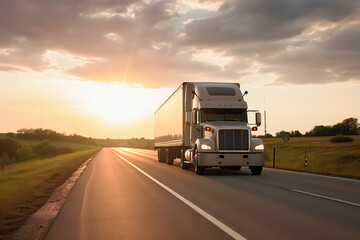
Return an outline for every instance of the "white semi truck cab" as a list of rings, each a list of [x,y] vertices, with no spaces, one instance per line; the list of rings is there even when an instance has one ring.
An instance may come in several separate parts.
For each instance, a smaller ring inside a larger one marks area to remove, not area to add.
[[[180,158],[182,168],[186,169],[193,164],[196,175],[203,175],[205,168],[218,167],[225,169],[239,170],[242,166],[246,166],[250,168],[251,172],[255,175],[261,174],[264,163],[264,146],[261,139],[252,137],[252,131],[257,130],[257,126],[261,125],[261,116],[258,111],[248,110],[247,104],[244,99],[244,95],[240,90],[240,86],[238,83],[190,82],[185,82],[179,86],[175,92],[169,97],[155,113],[155,148],[158,152],[158,158],[159,162],[165,162],[172,165],[175,158]],[[255,117],[254,124],[249,123],[248,118],[248,112],[255,112]]]

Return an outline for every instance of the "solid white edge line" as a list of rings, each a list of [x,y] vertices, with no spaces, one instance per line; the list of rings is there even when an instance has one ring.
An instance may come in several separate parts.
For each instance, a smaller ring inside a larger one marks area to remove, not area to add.
[[[246,238],[241,235],[220,221],[202,209],[185,198],[176,192],[157,180],[135,165],[118,154],[119,153],[114,152],[119,150],[113,149],[113,152],[119,157],[126,162],[132,166],[144,175],[150,179],[170,193],[187,205],[204,217],[209,221],[215,225],[226,233],[230,236],[235,239],[241,240],[245,240]]]
[[[265,167],[266,170],[275,171],[285,172],[289,173],[293,173],[302,175],[306,175],[310,176],[326,178],[333,179],[348,181],[356,182],[360,182],[360,179],[355,179],[332,176],[327,175],[323,175],[315,173],[300,172],[292,170],[280,169],[269,167]]]
[[[358,207],[360,207],[360,204],[355,203],[338,199],[317,194],[308,192],[295,189],[289,189],[289,190],[300,193],[316,197],[325,199],[333,201],[342,203]]]

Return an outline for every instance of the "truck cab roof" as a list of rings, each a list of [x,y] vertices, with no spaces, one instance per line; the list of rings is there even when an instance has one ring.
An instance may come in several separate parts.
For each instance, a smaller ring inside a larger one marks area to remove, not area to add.
[[[247,108],[247,104],[242,97],[243,96],[240,89],[240,84],[236,83],[230,83],[208,82],[199,82],[195,83],[188,83],[193,84],[195,93],[199,98],[194,99],[193,106],[194,108],[198,107],[199,108]]]

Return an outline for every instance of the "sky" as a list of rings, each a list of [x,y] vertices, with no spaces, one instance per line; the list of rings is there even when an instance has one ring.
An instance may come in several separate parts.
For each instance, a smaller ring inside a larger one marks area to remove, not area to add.
[[[0,132],[15,132],[21,128],[48,128],[66,134],[78,134],[89,137],[102,138],[154,138],[154,112],[182,82],[240,82],[241,90],[250,92],[245,97],[250,109],[266,110],[267,132],[273,134],[282,130],[298,130],[303,133],[310,130],[316,125],[332,125],[350,117],[360,118],[359,104],[360,100],[360,0],[183,0],[177,1],[123,0],[0,0]],[[264,124],[257,134],[264,134]]]

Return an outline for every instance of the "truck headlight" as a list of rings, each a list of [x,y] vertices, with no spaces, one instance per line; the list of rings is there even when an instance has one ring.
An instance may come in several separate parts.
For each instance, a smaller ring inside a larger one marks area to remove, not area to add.
[[[201,144],[201,149],[204,150],[211,150],[212,149],[211,146],[210,146],[206,144]]]
[[[264,145],[262,144],[258,145],[255,147],[255,150],[264,150]]]

